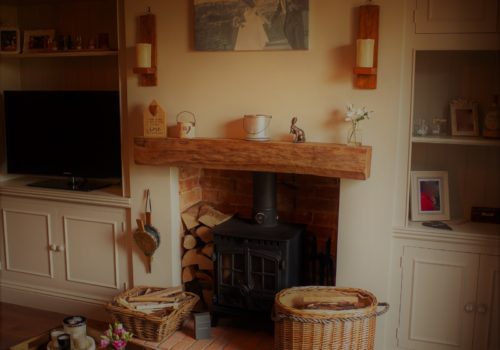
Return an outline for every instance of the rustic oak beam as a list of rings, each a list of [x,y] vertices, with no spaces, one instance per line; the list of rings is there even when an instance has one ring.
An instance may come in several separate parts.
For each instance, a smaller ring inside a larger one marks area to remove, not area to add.
[[[137,164],[148,165],[185,166],[214,169],[253,171],[305,174],[328,177],[333,177],[364,180],[370,176],[371,146],[362,146],[354,147],[341,144],[310,142],[302,143],[295,143],[279,141],[271,141],[263,142],[232,139],[209,139],[205,138],[187,139],[170,138],[159,139],[135,137],[134,157]]]

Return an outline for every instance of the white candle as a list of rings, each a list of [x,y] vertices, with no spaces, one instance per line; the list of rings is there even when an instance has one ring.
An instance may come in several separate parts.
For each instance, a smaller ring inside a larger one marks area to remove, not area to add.
[[[151,53],[152,45],[149,43],[140,43],[136,44],[136,61],[137,67],[143,68],[147,68],[151,67]]]
[[[369,68],[373,67],[374,55],[374,47],[375,39],[357,39],[357,44],[356,67],[362,67]]]

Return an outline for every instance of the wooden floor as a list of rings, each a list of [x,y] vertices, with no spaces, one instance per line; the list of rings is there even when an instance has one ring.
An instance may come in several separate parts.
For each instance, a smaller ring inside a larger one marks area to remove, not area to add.
[[[246,326],[240,326],[229,319],[221,319],[219,327],[211,328],[212,334],[211,339],[199,340],[194,339],[193,319],[189,319],[181,329],[160,343],[147,342],[136,339],[134,343],[146,349],[179,350],[269,350],[273,349],[273,335],[271,331],[257,328],[250,329]],[[6,349],[27,339],[53,328],[60,327],[62,320],[66,315],[4,303],[0,303],[0,349]],[[100,322],[89,321],[89,325],[103,330],[107,325]]]

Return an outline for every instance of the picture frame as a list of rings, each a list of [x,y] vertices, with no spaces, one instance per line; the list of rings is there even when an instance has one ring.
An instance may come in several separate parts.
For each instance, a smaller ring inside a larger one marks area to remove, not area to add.
[[[20,36],[20,32],[18,28],[14,27],[0,27],[0,54],[15,54],[20,52],[20,42],[21,44]]]
[[[54,41],[55,30],[51,29],[45,30],[25,30],[24,33],[23,49],[23,53],[32,52],[37,52],[46,51],[50,51]]]
[[[479,129],[478,106],[477,102],[465,99],[458,99],[450,102],[451,128],[452,136],[479,136]]]
[[[411,188],[411,221],[418,221],[449,220],[450,218],[449,196],[448,179],[448,171],[412,171],[410,180]]]

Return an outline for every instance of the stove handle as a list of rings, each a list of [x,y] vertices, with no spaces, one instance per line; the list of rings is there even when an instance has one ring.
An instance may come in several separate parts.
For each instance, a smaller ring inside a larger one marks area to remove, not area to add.
[[[248,285],[244,284],[240,284],[240,294],[245,297],[249,295],[250,293],[250,287]]]

